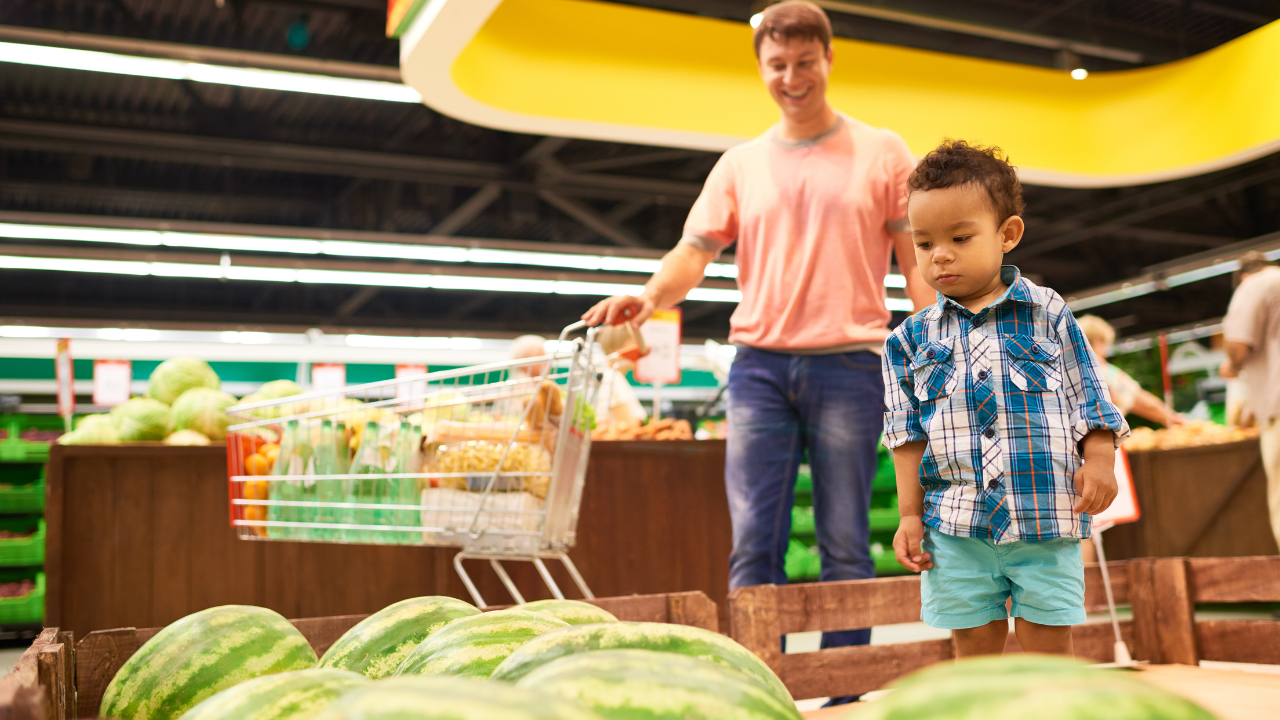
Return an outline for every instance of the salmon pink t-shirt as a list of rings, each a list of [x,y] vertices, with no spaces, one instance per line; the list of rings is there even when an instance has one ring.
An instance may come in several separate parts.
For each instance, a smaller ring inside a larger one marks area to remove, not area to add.
[[[880,346],[888,335],[885,281],[894,245],[892,231],[906,231],[906,182],[916,163],[902,138],[891,130],[875,128],[840,113],[836,126],[819,136],[796,144],[781,140],[775,128],[726,152],[714,167],[688,217],[682,241],[718,253],[736,242],[737,281],[744,297],[732,316],[730,343],[784,352],[837,352]]]

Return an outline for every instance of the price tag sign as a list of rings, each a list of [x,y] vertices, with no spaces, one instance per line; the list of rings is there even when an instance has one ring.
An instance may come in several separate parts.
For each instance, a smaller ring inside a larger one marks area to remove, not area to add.
[[[69,351],[70,339],[64,338],[58,340],[56,346],[55,369],[58,412],[61,417],[69,419],[74,414],[76,403],[74,387],[74,366]]]
[[[1140,519],[1141,515],[1137,500],[1135,487],[1127,455],[1123,448],[1117,448],[1116,455],[1115,475],[1117,482],[1118,493],[1110,508],[1092,517],[1095,523],[1109,527],[1114,525],[1134,522]]]
[[[132,371],[131,360],[113,360],[99,359],[94,361],[93,388],[93,404],[110,407],[119,405],[129,400],[132,377]]]
[[[634,371],[634,376],[638,382],[659,385],[676,385],[681,381],[680,350],[682,335],[682,311],[676,308],[658,310],[638,329],[651,352],[637,361]]]
[[[312,390],[316,392],[325,392],[342,390],[346,385],[346,373],[345,364],[335,363],[317,363],[312,365],[311,374]]]
[[[425,396],[428,383],[425,380],[398,384],[396,388],[396,400],[408,400],[412,398],[421,398]],[[424,375],[428,372],[428,367],[424,365],[407,364],[407,365],[395,365],[395,378],[399,380]]]

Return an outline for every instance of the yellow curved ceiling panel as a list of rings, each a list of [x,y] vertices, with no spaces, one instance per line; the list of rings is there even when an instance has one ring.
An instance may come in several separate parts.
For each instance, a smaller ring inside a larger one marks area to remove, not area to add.
[[[1121,72],[1095,73],[1078,82],[1061,71],[842,39],[834,42],[835,64],[828,93],[834,106],[866,122],[898,131],[918,156],[947,136],[1003,146],[1028,183],[1089,187],[1128,185],[1183,177],[1237,164],[1280,149],[1280,21],[1204,54],[1170,64]],[[431,0],[402,39],[402,73],[430,106],[466,121],[513,131],[723,151],[776,123],[777,110],[760,84],[748,25],[589,0]]]

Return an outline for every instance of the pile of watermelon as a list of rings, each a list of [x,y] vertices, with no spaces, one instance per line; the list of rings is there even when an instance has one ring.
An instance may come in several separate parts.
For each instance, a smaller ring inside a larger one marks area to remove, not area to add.
[[[689,626],[623,621],[590,604],[570,600],[540,601],[489,613],[448,597],[419,597],[393,604],[352,627],[319,658],[299,631],[280,614],[255,606],[221,606],[192,614],[163,629],[127,660],[105,690],[99,716],[119,720],[626,720],[801,720],[792,698],[778,677],[750,651],[723,635]],[[1092,717],[1090,707],[1118,720],[1211,720],[1212,716],[1189,702],[1137,682],[1069,660],[1018,656],[936,666],[901,681],[890,695],[867,706],[853,719],[1036,717],[1040,720]]]

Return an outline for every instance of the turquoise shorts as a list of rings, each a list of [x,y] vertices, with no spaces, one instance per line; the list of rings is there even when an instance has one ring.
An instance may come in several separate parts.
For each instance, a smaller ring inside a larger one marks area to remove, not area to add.
[[[1019,541],[998,545],[991,539],[953,536],[926,528],[922,549],[930,554],[933,568],[922,573],[922,620],[931,627],[950,630],[975,628],[1013,615],[1041,625],[1060,626],[1076,625],[1085,622],[1083,564],[1079,539],[1070,538]],[[1006,611],[1006,602],[1011,597],[1011,611]]]

